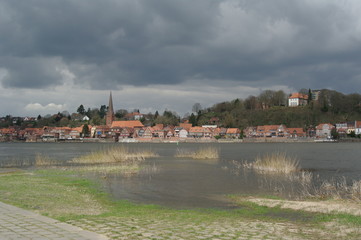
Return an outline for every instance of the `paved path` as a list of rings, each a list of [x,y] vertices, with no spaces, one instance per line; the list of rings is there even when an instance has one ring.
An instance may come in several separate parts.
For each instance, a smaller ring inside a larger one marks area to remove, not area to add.
[[[83,230],[80,228],[64,223],[58,221],[47,217],[6,204],[0,202],[0,240],[23,239],[28,240],[32,239],[41,240],[61,240],[106,240],[106,237],[92,232]]]

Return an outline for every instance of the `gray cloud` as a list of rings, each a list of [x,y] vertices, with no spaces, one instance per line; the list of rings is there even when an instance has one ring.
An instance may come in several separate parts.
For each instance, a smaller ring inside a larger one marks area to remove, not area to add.
[[[33,0],[22,1],[2,0],[0,4],[0,67],[6,74],[0,78],[3,88],[45,88],[61,86],[69,79],[59,72],[59,68],[66,69],[74,85],[91,89],[120,89],[126,84],[140,87],[157,84],[168,85],[178,85],[194,79],[206,83],[210,80],[218,81],[218,86],[222,88],[222,83],[237,82],[241,85],[256,88],[283,86],[290,88],[320,88],[327,87],[346,92],[352,92],[361,86],[361,71],[358,67],[361,59],[361,2],[354,0],[333,0],[303,1],[275,0],[271,1],[259,0],[201,0],[195,1],[141,0],[137,1],[131,0],[78,1],[66,0],[61,1]]]
[[[5,74],[2,81],[3,86],[9,88],[44,88],[62,84],[62,77],[56,67],[59,61],[56,59],[33,57],[20,58],[18,57],[4,57],[0,59],[0,63],[3,68],[6,69]]]

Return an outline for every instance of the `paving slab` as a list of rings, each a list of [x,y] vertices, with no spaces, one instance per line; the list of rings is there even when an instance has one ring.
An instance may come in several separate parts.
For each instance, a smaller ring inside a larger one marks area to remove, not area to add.
[[[0,202],[0,239],[3,240],[22,239],[27,240],[38,239],[51,240],[55,239],[74,240],[107,240],[107,237],[93,232],[87,231],[77,227],[43,216],[33,212]]]

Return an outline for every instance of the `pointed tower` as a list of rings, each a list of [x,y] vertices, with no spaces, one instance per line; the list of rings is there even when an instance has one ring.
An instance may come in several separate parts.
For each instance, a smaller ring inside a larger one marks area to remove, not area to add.
[[[113,104],[112,97],[112,93],[110,92],[109,102],[108,109],[106,116],[106,125],[107,127],[111,127],[112,123],[113,122],[115,117],[114,114]]]

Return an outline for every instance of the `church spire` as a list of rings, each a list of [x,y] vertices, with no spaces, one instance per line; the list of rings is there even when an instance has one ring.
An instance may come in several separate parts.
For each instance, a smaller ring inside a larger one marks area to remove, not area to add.
[[[106,125],[107,127],[111,127],[112,123],[113,122],[115,117],[114,118],[114,113],[112,97],[112,93],[110,92],[109,100],[108,109],[106,116]]]

